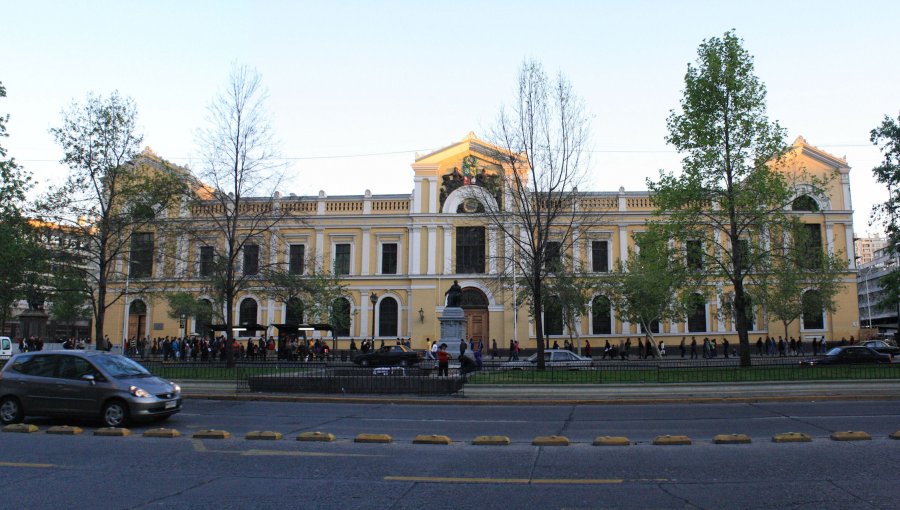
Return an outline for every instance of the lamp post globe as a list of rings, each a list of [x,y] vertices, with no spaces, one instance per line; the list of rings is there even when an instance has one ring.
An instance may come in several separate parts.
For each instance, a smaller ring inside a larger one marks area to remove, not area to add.
[[[373,291],[371,293],[369,298],[372,305],[372,318],[371,341],[371,349],[375,350],[374,349],[375,343],[375,306],[378,300],[377,294]]]

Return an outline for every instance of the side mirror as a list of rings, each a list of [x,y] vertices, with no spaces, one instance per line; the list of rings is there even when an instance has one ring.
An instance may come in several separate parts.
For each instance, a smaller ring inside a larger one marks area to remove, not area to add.
[[[95,384],[95,379],[94,375],[90,374],[86,374],[81,377],[82,381],[83,380],[91,383],[92,385]]]

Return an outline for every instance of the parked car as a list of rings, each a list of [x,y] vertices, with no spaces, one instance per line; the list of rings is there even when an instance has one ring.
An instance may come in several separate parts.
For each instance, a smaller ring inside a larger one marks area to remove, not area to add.
[[[544,353],[545,366],[553,368],[562,368],[574,370],[583,369],[588,369],[593,366],[593,362],[591,358],[580,356],[568,350],[562,349],[546,349]],[[507,362],[500,366],[503,369],[523,369],[537,367],[538,353],[535,353],[524,360]]]
[[[0,359],[9,359],[12,355],[12,342],[10,338],[5,336],[0,336]]]
[[[0,420],[4,424],[21,422],[26,415],[98,418],[107,426],[115,427],[123,426],[131,420],[135,421],[166,418],[180,411],[182,407],[181,389],[178,385],[154,376],[138,363],[124,356],[96,351],[47,351],[15,354],[0,372]]]
[[[804,359],[800,363],[804,365],[850,364],[881,363],[890,363],[891,359],[889,355],[880,353],[871,348],[863,346],[845,346],[832,348],[823,356],[815,358]]]
[[[363,354],[358,355],[352,360],[355,364],[366,367],[371,366],[412,366],[417,364],[425,355],[401,345],[394,345],[392,346],[385,346],[373,351]]]
[[[900,354],[900,348],[894,342],[887,340],[870,340],[862,343],[861,345],[873,349],[878,352],[883,354],[887,354],[892,357],[896,355]]]

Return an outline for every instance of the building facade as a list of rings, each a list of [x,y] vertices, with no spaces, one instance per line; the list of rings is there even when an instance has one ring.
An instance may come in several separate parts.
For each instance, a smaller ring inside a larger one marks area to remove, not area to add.
[[[887,241],[884,237],[868,235],[870,236],[855,239],[854,243],[857,263],[860,267],[870,264],[877,258],[878,252],[887,246]]]
[[[858,278],[857,282],[860,326],[871,329],[870,334],[874,334],[876,331],[892,333],[898,331],[898,306],[884,306],[880,303],[884,296],[881,279],[891,272],[897,269],[898,263],[897,257],[890,254],[883,248],[874,252],[874,257],[868,262],[859,266]]]
[[[279,196],[267,203],[281,215],[275,227],[245,250],[244,270],[264,264],[283,264],[303,273],[305,260],[316,260],[339,273],[348,291],[335,309],[349,317],[349,327],[337,332],[339,348],[346,348],[351,339],[410,339],[414,348],[422,348],[440,336],[439,318],[445,305],[445,292],[456,279],[462,288],[469,337],[484,340],[487,346],[495,338],[500,349],[516,338],[524,349],[536,347],[536,332],[526,307],[514,307],[516,289],[496,285],[500,257],[510,250],[510,241],[483,216],[484,205],[501,197],[495,176],[503,164],[491,158],[496,150],[471,134],[462,141],[416,159],[411,166],[412,194],[329,196],[322,192],[316,197]],[[129,295],[109,311],[105,322],[109,339],[174,336],[201,332],[199,321],[187,317],[183,328],[169,316],[162,293],[175,289],[190,292],[205,300],[202,274],[211,254],[173,228],[132,252],[132,257],[143,260],[138,278],[148,290],[138,295]],[[797,139],[793,145],[791,162],[779,171],[833,176],[823,197],[806,195],[810,205],[796,212],[804,223],[817,226],[822,249],[847,257],[849,268],[844,277],[845,291],[838,296],[837,311],[795,322],[790,332],[793,336],[839,338],[859,334],[852,214],[848,163]],[[619,190],[582,193],[579,210],[595,212],[600,219],[587,229],[579,230],[572,249],[564,255],[601,277],[627,256],[635,235],[643,231],[654,210],[648,192]],[[737,339],[734,322],[728,310],[728,286],[712,285],[702,308],[685,320],[661,324],[657,336],[671,344],[692,336]],[[568,331],[555,320],[546,321],[550,343],[572,336],[593,345],[617,342],[640,334],[637,326],[620,320],[604,296],[596,295],[587,314],[576,321],[575,331]],[[235,322],[267,325],[287,322],[288,308],[265,291],[265,286],[249,286],[234,303]],[[783,334],[781,323],[771,323],[762,306],[754,306],[751,337]],[[171,222],[191,222],[203,212],[195,206],[172,213]]]

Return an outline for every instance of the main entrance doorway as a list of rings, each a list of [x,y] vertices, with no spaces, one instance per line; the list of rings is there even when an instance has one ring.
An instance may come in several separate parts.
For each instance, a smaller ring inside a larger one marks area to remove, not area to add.
[[[147,310],[146,305],[143,301],[135,300],[129,305],[128,322],[128,338],[137,340],[144,337],[146,333],[146,318]]]
[[[489,342],[489,324],[488,301],[484,293],[480,290],[476,288],[466,288],[462,290],[461,307],[464,311],[467,323],[466,334],[467,341],[471,339],[484,342],[486,347]]]

